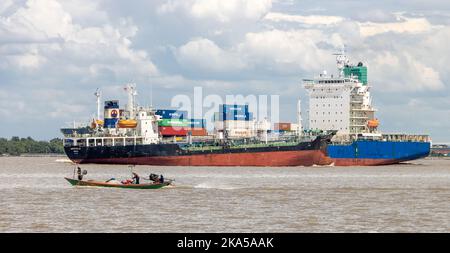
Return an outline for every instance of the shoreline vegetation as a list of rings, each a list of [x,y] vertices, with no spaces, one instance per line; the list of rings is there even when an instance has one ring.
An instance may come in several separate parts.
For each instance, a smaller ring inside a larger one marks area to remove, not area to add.
[[[9,139],[4,138],[0,138],[0,156],[60,156],[64,155],[64,151],[62,139],[58,138],[55,138],[49,141],[37,141],[30,137],[24,138],[20,138],[15,136],[8,140]]]

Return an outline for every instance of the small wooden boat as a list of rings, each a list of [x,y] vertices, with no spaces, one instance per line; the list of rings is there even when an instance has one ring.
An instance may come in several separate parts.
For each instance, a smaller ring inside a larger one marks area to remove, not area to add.
[[[172,180],[168,180],[163,183],[159,183],[137,184],[132,184],[110,183],[106,182],[91,180],[86,180],[86,181],[69,178],[65,177],[65,178],[71,185],[76,186],[86,186],[107,187],[121,188],[136,189],[157,189],[165,187],[170,185]]]

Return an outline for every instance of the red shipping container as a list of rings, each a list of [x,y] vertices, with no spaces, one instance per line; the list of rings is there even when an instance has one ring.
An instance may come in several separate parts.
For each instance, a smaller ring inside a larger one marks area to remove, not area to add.
[[[183,127],[160,127],[158,128],[160,135],[165,136],[186,136],[187,134],[187,129]]]
[[[275,123],[274,126],[274,130],[278,130],[289,131],[291,130],[291,123]]]
[[[204,128],[191,128],[187,129],[187,131],[192,133],[190,134],[193,136],[207,136],[208,134],[206,129]]]

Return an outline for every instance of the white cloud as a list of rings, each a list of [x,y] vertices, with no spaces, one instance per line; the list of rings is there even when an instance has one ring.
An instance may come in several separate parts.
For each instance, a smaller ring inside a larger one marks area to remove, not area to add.
[[[367,37],[389,32],[398,33],[418,33],[427,32],[431,30],[432,26],[429,21],[425,18],[413,18],[399,17],[400,22],[380,23],[369,22],[359,23],[361,34],[362,36]]]
[[[318,42],[327,40],[327,36],[317,30],[294,30],[290,31],[274,30],[255,33],[248,33],[244,42],[239,45],[239,51],[254,64],[259,65],[262,63],[270,68],[283,72],[298,72],[302,70],[309,72],[323,68],[330,56],[330,52],[318,48],[317,44]]]
[[[84,27],[74,22],[70,13],[66,11],[57,0],[28,0],[24,6],[19,8],[9,16],[0,17],[0,43],[8,45],[17,42],[22,42],[20,53],[8,53],[4,58],[11,67],[17,66],[23,68],[36,69],[49,62],[59,64],[66,61],[72,64],[80,64],[80,68],[85,68],[84,64],[105,64],[110,70],[115,71],[120,75],[135,74],[147,76],[159,73],[156,66],[152,63],[145,51],[132,49],[131,38],[136,35],[138,29],[130,19],[121,19],[117,27],[107,24]],[[90,11],[93,5],[88,8],[77,8],[77,16],[84,16],[79,12]],[[1,64],[4,69],[5,64]]]
[[[12,56],[11,55],[10,60],[16,64],[19,68],[28,69],[35,69],[39,68],[39,66],[45,62],[47,61],[44,57],[40,56],[38,52],[37,51],[33,51],[28,53],[20,55]]]
[[[269,12],[264,18],[264,20],[275,22],[294,22],[301,23],[307,25],[326,25],[326,26],[339,24],[340,23],[344,21],[345,19],[344,17],[336,16],[311,15],[307,16],[299,15],[293,15],[275,12]]]
[[[239,59],[238,55],[220,48],[211,40],[203,38],[199,38],[191,41],[182,46],[177,50],[176,55],[178,62],[182,65],[188,68],[198,68],[201,70],[207,70],[217,72],[227,72],[239,70],[244,68],[245,64]]]
[[[268,12],[270,11],[272,4],[272,0],[225,0],[227,1],[219,0],[180,0],[176,1],[169,1],[158,7],[158,13],[163,14],[167,14],[172,13],[178,10],[181,10],[198,19],[210,19],[225,23],[235,20],[246,19],[253,20],[257,20],[264,16]]]
[[[4,12],[14,4],[12,0],[4,0],[0,2],[0,14],[2,14]]]
[[[413,91],[436,90],[441,90],[445,87],[438,72],[430,66],[427,66],[407,52],[399,53],[395,54],[391,52],[377,53],[370,63],[369,73],[375,81],[371,83],[386,91],[402,91],[407,93]]]
[[[244,18],[249,19],[256,20],[260,18],[270,10],[272,4],[272,0],[229,0],[225,1],[219,0],[197,0],[192,6],[191,13],[195,16],[201,18],[215,18],[222,22],[227,22],[235,18]]]

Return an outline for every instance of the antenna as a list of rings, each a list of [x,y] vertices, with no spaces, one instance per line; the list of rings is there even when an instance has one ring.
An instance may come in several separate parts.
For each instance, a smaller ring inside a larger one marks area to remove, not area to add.
[[[96,96],[97,100],[96,105],[97,103],[97,120],[100,120],[101,108],[100,101],[101,93],[99,88],[97,88],[95,93],[93,94]]]
[[[150,85],[150,107],[153,108],[153,93],[152,88],[153,86],[151,82]]]
[[[340,77],[343,77],[344,75],[344,70],[345,66],[349,64],[349,60],[346,54],[346,45],[344,45],[340,52],[334,54],[332,54],[336,56],[337,67],[339,72]]]

